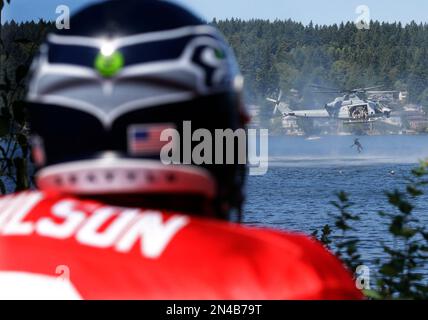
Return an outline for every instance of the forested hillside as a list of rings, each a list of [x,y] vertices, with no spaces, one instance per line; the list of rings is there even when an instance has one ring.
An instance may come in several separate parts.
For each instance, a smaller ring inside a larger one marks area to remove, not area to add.
[[[244,21],[236,19],[222,21],[213,21],[222,31],[234,49],[246,80],[246,94],[249,102],[258,103],[267,95],[271,94],[280,87],[286,92],[293,88],[299,90],[305,98],[304,104],[314,103],[309,86],[313,83],[342,88],[359,87],[382,84],[385,89],[408,90],[410,102],[428,105],[428,24],[420,25],[414,23],[404,26],[399,23],[388,23],[372,22],[369,30],[358,30],[353,23],[327,26],[310,25],[306,26],[289,20],[272,22],[261,20]]]

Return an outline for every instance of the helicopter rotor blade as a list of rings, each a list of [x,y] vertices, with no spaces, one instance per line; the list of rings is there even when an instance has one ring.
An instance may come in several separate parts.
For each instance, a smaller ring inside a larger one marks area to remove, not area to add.
[[[383,85],[379,85],[375,86],[363,88],[363,90],[368,91],[366,90],[371,90],[381,88],[385,86]]]
[[[339,94],[343,92],[341,91],[313,91],[313,93],[317,93],[315,94],[322,93],[320,94],[330,93]]]
[[[356,93],[364,93],[370,90],[379,89],[377,88],[382,88],[383,86],[384,85],[379,85],[377,86],[368,87],[362,88],[358,88],[350,90],[349,91],[349,92]]]
[[[337,88],[333,88],[324,86],[316,85],[312,84],[311,86],[310,84],[310,87],[318,89],[322,89],[332,91],[341,91]]]

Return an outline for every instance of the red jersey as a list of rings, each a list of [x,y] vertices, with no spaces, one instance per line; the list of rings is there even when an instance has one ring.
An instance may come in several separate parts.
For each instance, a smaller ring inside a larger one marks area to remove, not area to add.
[[[363,297],[351,277],[341,263],[320,244],[306,236],[261,229],[248,228],[235,224],[203,218],[196,218],[184,214],[139,208],[127,208],[110,206],[96,201],[82,200],[71,196],[51,195],[40,192],[26,192],[4,197],[0,199],[0,297],[21,298],[32,292],[37,294],[34,298],[43,298],[50,287],[55,292],[53,298],[114,299],[359,299]]]

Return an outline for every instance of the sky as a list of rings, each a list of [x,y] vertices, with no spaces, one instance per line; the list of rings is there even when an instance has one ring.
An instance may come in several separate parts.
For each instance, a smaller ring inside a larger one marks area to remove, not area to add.
[[[390,0],[172,0],[192,9],[209,21],[215,18],[221,19],[235,17],[246,19],[258,18],[263,19],[291,19],[306,24],[312,21],[317,24],[328,24],[339,23],[343,21],[356,21],[361,14],[356,13],[357,7],[364,5],[369,9],[369,15],[372,20],[386,21],[390,22],[399,21],[407,23],[413,20],[417,22],[428,22],[428,0],[420,0],[395,1]],[[94,0],[12,0],[12,4],[5,7],[2,17],[2,21],[7,21],[13,19],[18,21],[37,20],[41,18],[54,20],[56,16],[55,10],[57,6],[64,4],[69,6],[72,12],[87,4],[94,2]]]

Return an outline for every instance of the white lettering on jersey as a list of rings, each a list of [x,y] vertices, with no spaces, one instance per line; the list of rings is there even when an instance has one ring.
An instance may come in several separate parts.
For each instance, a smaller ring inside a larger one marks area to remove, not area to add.
[[[30,235],[33,231],[33,224],[30,222],[24,222],[25,217],[31,210],[42,198],[42,194],[38,192],[34,192],[30,193],[24,193],[14,197],[8,205],[7,209],[1,214],[2,218],[0,220],[4,220],[0,226],[0,234],[5,235],[11,236],[15,236]]]
[[[69,200],[59,202],[52,207],[52,214],[56,217],[65,219],[63,223],[57,223],[52,219],[48,217],[40,219],[37,224],[36,229],[37,233],[44,236],[61,239],[65,239],[71,237],[86,218],[86,214],[84,212],[74,209],[76,202],[77,201]]]
[[[140,243],[141,254],[146,257],[154,259],[160,256],[176,234],[189,223],[189,219],[183,216],[176,215],[168,218],[165,222],[161,212],[103,206],[91,212],[85,212],[76,208],[81,203],[76,200],[63,200],[52,206],[51,211],[37,221],[25,221],[26,216],[42,198],[42,193],[36,192],[30,192],[6,197],[0,200],[0,236],[21,236],[30,235],[34,232],[40,236],[58,239],[67,239],[74,236],[79,243],[89,246],[101,248],[111,248],[124,253],[130,252],[135,245]],[[46,216],[50,214],[54,217]],[[58,222],[58,218],[63,221]]]
[[[162,215],[156,212],[149,212],[139,217],[139,218],[116,244],[116,249],[121,252],[129,252],[140,239],[141,247],[141,251],[144,256],[151,258],[158,258],[162,253],[165,248],[178,231],[188,224],[188,219],[185,217],[179,216],[181,217],[176,216],[169,219],[165,222],[162,221]]]
[[[10,217],[12,212],[13,212],[12,207],[14,207],[9,205],[11,202],[12,204],[14,198],[11,196],[5,196],[0,199],[0,234],[1,232],[2,226],[7,222]]]
[[[102,248],[112,247],[119,236],[138,214],[140,210],[122,210],[118,215],[118,209],[113,207],[104,207],[95,211],[84,225],[78,232],[76,236],[78,241],[84,244]],[[114,221],[110,223],[108,227],[101,232],[100,233],[99,228],[114,217]]]

